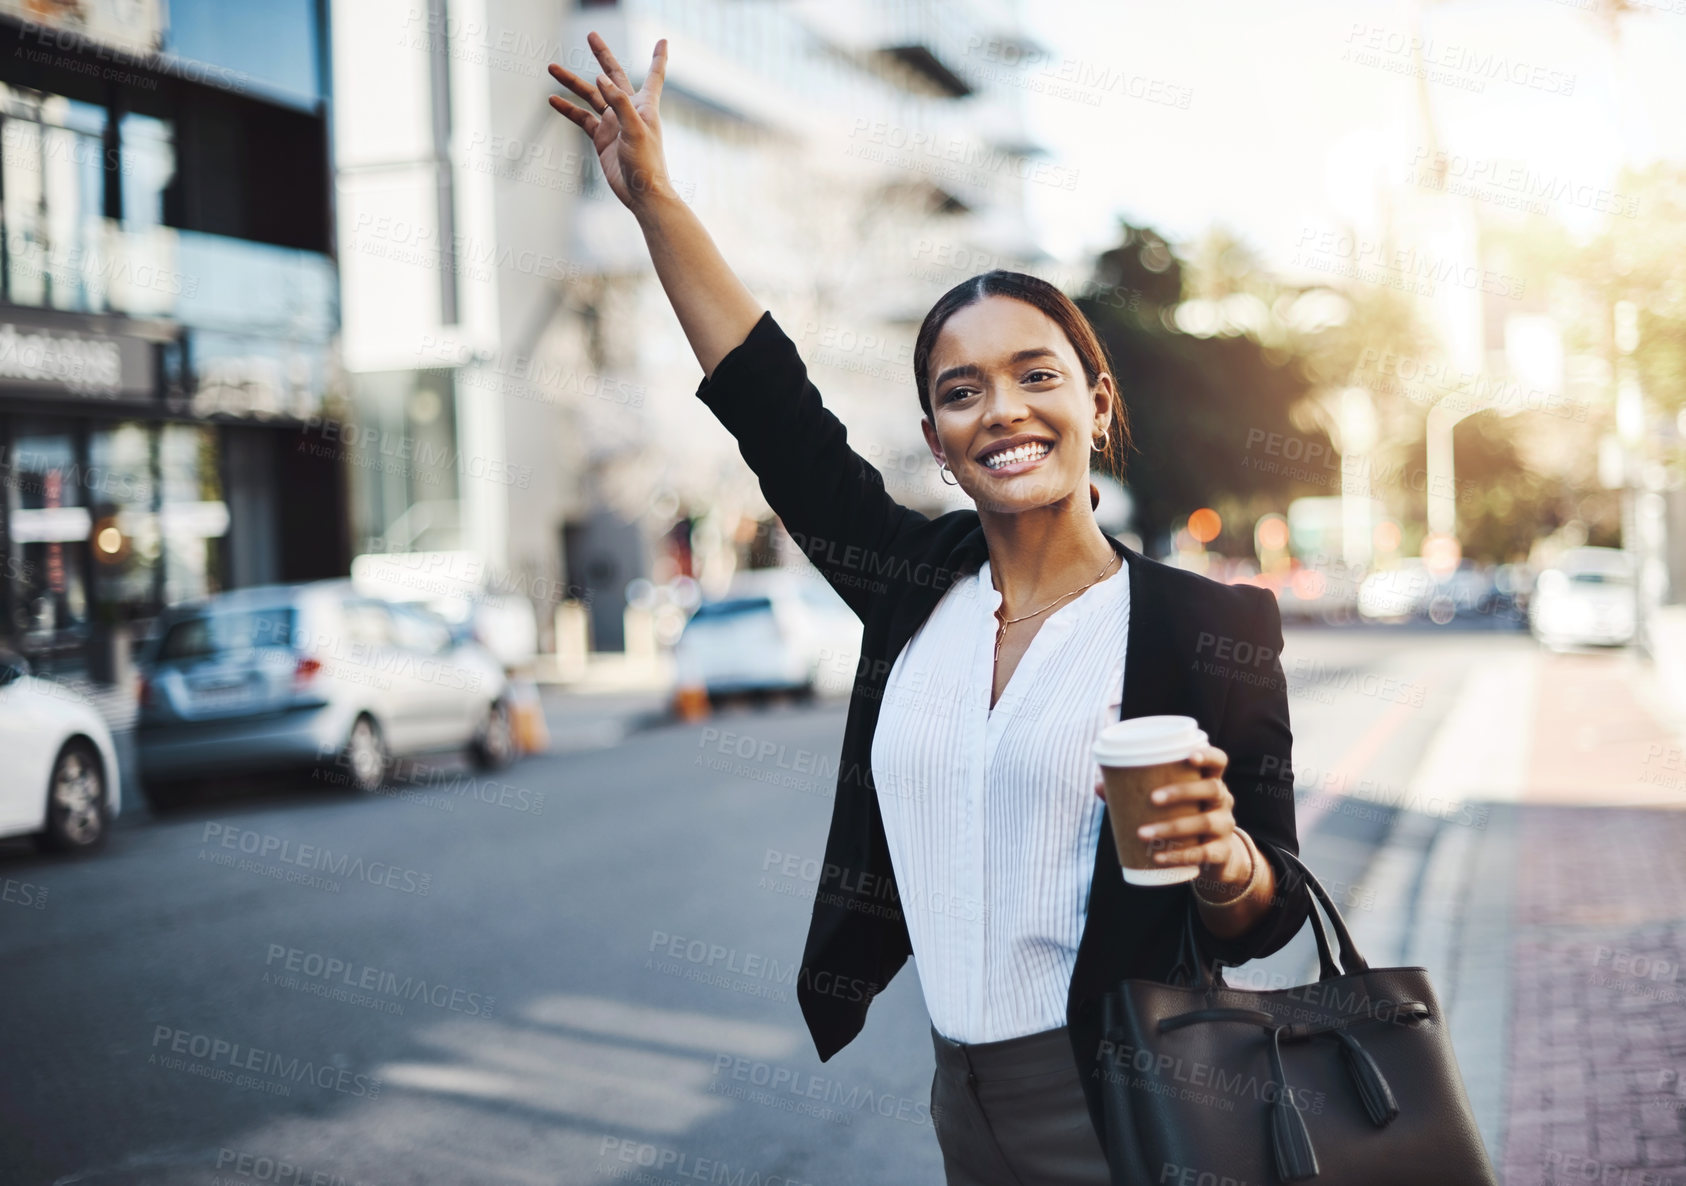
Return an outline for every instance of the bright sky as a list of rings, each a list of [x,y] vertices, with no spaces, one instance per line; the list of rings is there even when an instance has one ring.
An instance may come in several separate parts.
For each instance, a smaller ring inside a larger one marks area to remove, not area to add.
[[[1099,2],[1026,4],[1027,27],[1053,54],[1025,74],[1032,85],[1072,86],[1090,101],[1031,91],[1027,106],[1032,129],[1060,163],[1080,171],[1075,191],[1029,185],[1032,218],[1050,252],[1063,256],[1115,244],[1118,214],[1185,241],[1215,224],[1228,226],[1272,261],[1285,261],[1307,226],[1371,225],[1377,175],[1400,182],[1422,140],[1408,42],[1415,29],[1415,3],[1298,0],[1287,6],[1243,0],[1183,0],[1168,4]],[[1625,24],[1619,70],[1591,0],[1426,0],[1423,21],[1426,65],[1438,75],[1426,85],[1443,149],[1460,155],[1492,210],[1516,195],[1522,168],[1551,184],[1550,215],[1582,229],[1604,217],[1589,208],[1597,188],[1612,190],[1620,160],[1686,159],[1686,1],[1657,0]]]

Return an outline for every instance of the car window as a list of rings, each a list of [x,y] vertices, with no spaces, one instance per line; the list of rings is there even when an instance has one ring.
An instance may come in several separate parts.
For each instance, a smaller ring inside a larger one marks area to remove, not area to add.
[[[288,647],[292,645],[296,614],[292,606],[271,608],[214,611],[177,621],[169,627],[160,644],[159,658],[166,661],[199,658],[246,651],[261,647]]]
[[[343,619],[347,642],[359,646],[383,647],[393,645],[393,629],[390,616],[385,605],[374,601],[353,600],[345,602],[342,607]]]
[[[404,606],[395,606],[392,612],[393,637],[397,645],[406,649],[427,654],[438,654],[449,648],[450,642],[450,630],[444,622],[424,612]]]
[[[700,605],[692,616],[692,621],[705,620],[720,620],[771,611],[772,605],[770,598],[762,596],[725,599]]]

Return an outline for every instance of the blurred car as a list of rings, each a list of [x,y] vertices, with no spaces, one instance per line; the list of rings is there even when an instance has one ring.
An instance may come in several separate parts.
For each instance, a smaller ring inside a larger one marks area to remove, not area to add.
[[[1350,621],[1358,607],[1358,584],[1348,567],[1337,564],[1315,564],[1297,567],[1274,587],[1283,620],[1313,620],[1334,624]]]
[[[1358,594],[1358,613],[1366,621],[1406,621],[1426,614],[1436,586],[1435,578],[1420,558],[1412,557],[1401,560],[1397,567],[1371,572],[1360,584]]]
[[[1445,625],[1459,615],[1487,617],[1492,614],[1499,601],[1492,569],[1464,559],[1451,571],[1437,576],[1426,607],[1427,616],[1438,625]]]
[[[1583,645],[1625,645],[1633,640],[1636,628],[1634,574],[1630,556],[1617,548],[1579,547],[1568,550],[1538,575],[1529,603],[1529,627],[1536,640],[1554,650]]]
[[[417,606],[396,604],[359,593],[345,580],[238,590],[172,609],[161,617],[141,658],[141,695],[136,727],[136,758],[140,782],[149,799],[168,801],[174,781],[285,766],[334,765],[328,779],[358,790],[373,790],[384,782],[394,758],[465,747],[477,767],[494,770],[514,755],[504,667],[476,641],[454,635],[441,618]]]
[[[783,692],[801,696],[846,694],[852,687],[861,646],[861,622],[815,569],[773,569],[744,572],[735,577],[724,597],[697,606],[674,648],[676,683],[681,688],[702,688],[710,698]]]
[[[88,851],[102,844],[121,805],[119,767],[112,738],[104,719],[88,700],[66,684],[33,675],[28,663],[19,656],[0,652],[0,754],[5,755],[0,774],[0,837],[31,835],[42,848],[63,852]]]

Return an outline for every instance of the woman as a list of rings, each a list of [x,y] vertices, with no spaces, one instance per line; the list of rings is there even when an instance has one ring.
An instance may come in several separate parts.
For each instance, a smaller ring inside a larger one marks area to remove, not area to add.
[[[798,999],[823,1062],[860,1032],[870,1002],[912,953],[917,956],[937,1060],[931,1104],[949,1184],[1105,1183],[1122,1134],[1104,1131],[1099,998],[1124,977],[1166,978],[1176,960],[1192,894],[1206,952],[1233,964],[1278,950],[1305,920],[1307,892],[1278,852],[1297,852],[1279,613],[1268,591],[1221,584],[1149,561],[1099,530],[1088,472],[1092,450],[1129,440],[1116,387],[1092,328],[1064,295],[1035,277],[997,271],[957,286],[930,311],[917,338],[914,367],[925,439],[944,474],[977,504],[933,519],[896,503],[821,402],[792,343],[723,260],[700,222],[677,196],[665,168],[658,108],[667,57],[663,39],[637,92],[601,37],[587,38],[604,72],[592,83],[555,64],[550,73],[588,108],[553,95],[549,102],[590,136],[610,188],[640,221],[657,274],[705,375],[698,394],[734,436],[784,526],[863,621],[862,659],[849,709],[826,860],[798,982]],[[1161,866],[1198,866],[1196,881],[1145,888],[1124,883],[1090,745],[1109,720],[1164,713],[1194,716],[1215,743],[1196,757],[1203,778],[1156,792],[1168,808],[1191,804],[1199,810],[1149,827]]]

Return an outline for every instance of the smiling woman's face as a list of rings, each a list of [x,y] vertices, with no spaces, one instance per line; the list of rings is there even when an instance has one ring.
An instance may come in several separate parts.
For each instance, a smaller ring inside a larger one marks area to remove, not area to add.
[[[1087,507],[1090,457],[1095,437],[1110,424],[1112,379],[1106,375],[1091,389],[1075,350],[1057,323],[1032,305],[1008,297],[990,296],[958,310],[946,321],[933,346],[929,367],[931,418],[921,422],[927,443],[981,510],[1018,513],[1078,495]]]

